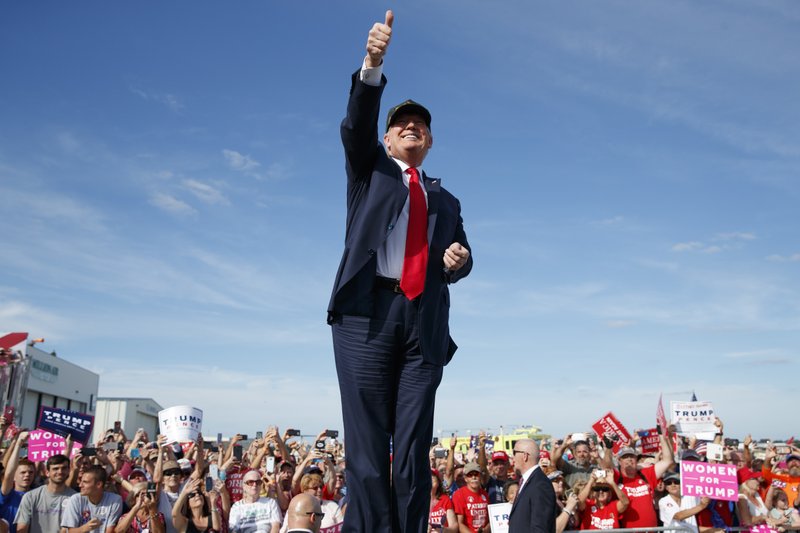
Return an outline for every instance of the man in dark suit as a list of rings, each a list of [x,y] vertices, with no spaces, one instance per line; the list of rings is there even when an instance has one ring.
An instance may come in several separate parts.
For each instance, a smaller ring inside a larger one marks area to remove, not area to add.
[[[387,79],[382,75],[383,59],[391,38],[393,15],[389,10],[383,23],[375,23],[369,34],[363,67],[353,75],[346,117],[340,126],[347,171],[347,221],[344,253],[338,270],[328,310],[341,395],[347,455],[348,504],[343,532],[427,532],[431,479],[428,455],[431,441],[435,395],[444,367],[456,350],[448,329],[449,285],[470,273],[472,260],[462,223],[459,201],[420,168],[433,142],[430,112],[420,104],[409,100],[389,110],[382,146],[377,140],[380,100]]]
[[[530,532],[545,533],[555,533],[555,512],[556,508],[555,493],[550,481],[538,465],[539,457],[539,448],[535,441],[528,439],[521,439],[515,443],[513,451],[515,469],[520,480],[518,490],[509,518],[509,533],[526,533]]]

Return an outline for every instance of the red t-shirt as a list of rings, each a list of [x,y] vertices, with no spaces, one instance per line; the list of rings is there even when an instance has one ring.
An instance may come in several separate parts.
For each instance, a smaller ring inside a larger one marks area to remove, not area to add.
[[[601,509],[596,505],[596,501],[588,498],[586,502],[586,507],[581,516],[581,530],[586,530],[615,529],[620,527],[619,524],[620,516],[617,507],[617,501],[613,500],[607,504]]]
[[[729,527],[733,525],[733,516],[731,512],[730,506],[728,501],[716,500],[713,505],[714,508],[720,516],[724,523]],[[713,527],[712,511],[708,508],[706,508],[696,515],[696,519],[698,526],[707,527]]]
[[[251,469],[242,469],[239,467],[235,467],[227,471],[227,476],[225,481],[226,487],[230,495],[231,505],[242,499],[243,495],[242,484],[244,475]]]
[[[488,493],[482,488],[477,492],[473,492],[466,485],[456,491],[453,496],[452,501],[454,512],[458,515],[463,515],[465,524],[471,531],[475,532],[481,527],[486,528],[488,525]]]
[[[448,495],[447,494],[443,494],[437,501],[433,508],[430,509],[429,522],[431,524],[440,524],[445,527],[448,527],[447,518],[447,512],[449,509],[453,509],[453,504]]]
[[[620,472],[615,470],[615,480],[625,492],[630,502],[627,510],[620,517],[622,528],[658,527],[658,520],[654,503],[654,489],[657,483],[657,478],[655,472],[655,466],[651,465],[640,470],[634,478],[623,477]]]

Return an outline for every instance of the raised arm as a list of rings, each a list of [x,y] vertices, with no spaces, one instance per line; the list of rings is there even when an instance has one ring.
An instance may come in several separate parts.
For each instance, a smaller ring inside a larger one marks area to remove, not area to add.
[[[658,479],[662,478],[666,471],[674,465],[674,458],[671,434],[669,433],[660,435],[660,443],[661,459],[655,463],[654,468],[656,476]]]

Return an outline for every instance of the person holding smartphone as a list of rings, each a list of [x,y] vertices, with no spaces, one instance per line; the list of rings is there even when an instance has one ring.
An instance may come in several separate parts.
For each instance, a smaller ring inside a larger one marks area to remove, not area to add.
[[[80,483],[80,493],[72,495],[67,501],[61,522],[61,533],[113,533],[122,511],[122,500],[119,495],[103,491],[107,480],[106,470],[101,466],[89,466],[81,476]]]

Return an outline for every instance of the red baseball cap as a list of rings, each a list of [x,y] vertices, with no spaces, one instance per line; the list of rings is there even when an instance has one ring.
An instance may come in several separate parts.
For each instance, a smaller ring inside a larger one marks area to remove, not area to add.
[[[491,460],[493,462],[497,461],[508,462],[509,458],[506,452],[504,451],[496,451],[492,453]]]

